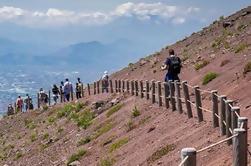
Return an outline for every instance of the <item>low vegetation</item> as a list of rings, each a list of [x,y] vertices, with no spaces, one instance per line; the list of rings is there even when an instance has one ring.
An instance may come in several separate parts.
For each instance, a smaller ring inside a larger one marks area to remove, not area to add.
[[[69,158],[67,162],[67,165],[70,165],[72,162],[80,160],[87,152],[86,150],[82,149],[81,149],[76,153],[72,154]]]
[[[251,61],[247,63],[244,67],[243,75],[244,74],[248,74],[246,73],[251,72]]]
[[[169,153],[170,152],[174,150],[175,149],[175,145],[171,144],[172,145],[167,145],[163,147],[155,152],[147,159],[147,163],[149,164],[155,162],[157,160],[158,160]]]
[[[84,145],[90,142],[91,141],[91,137],[90,136],[86,136],[88,137],[83,138],[78,141],[77,145],[80,146]]]
[[[218,76],[218,74],[213,72],[210,72],[206,74],[203,78],[202,84],[205,85],[212,81],[213,80]]]
[[[140,116],[141,114],[139,110],[138,110],[136,106],[133,108],[132,114],[132,118],[133,116],[134,118]]]
[[[98,166],[111,166],[115,163],[115,159],[111,158],[104,158],[106,159],[102,159],[99,164]]]
[[[23,156],[22,152],[19,151],[17,152],[16,153],[15,159],[17,160]]]
[[[227,60],[223,60],[220,65],[220,67],[223,67],[224,66],[230,62],[230,60],[226,59]]]
[[[117,112],[122,108],[123,104],[119,103],[120,104],[117,104],[113,106],[107,111],[106,116],[109,117],[116,112]]]
[[[92,139],[96,139],[97,138],[103,134],[111,130],[114,126],[115,125],[111,122],[113,121],[108,121],[104,123],[103,123],[96,128],[95,132],[92,137]]]
[[[125,138],[123,138],[118,140],[110,146],[109,151],[110,152],[112,153],[113,152],[121,147],[129,142],[129,138],[127,137]]]
[[[242,43],[238,44],[238,45],[234,47],[234,52],[236,53],[240,53],[244,51],[248,46],[246,43]]]
[[[31,142],[33,142],[37,140],[37,133],[35,132],[33,132],[30,137]]]
[[[132,122],[134,121],[130,120],[126,123],[126,131],[128,132],[136,128],[136,125]]]
[[[209,64],[209,61],[205,60],[203,60],[199,62],[194,65],[195,70],[197,70],[197,71]]]

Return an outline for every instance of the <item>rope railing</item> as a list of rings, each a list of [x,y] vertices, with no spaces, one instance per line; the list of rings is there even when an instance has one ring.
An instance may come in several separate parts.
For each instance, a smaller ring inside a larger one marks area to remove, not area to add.
[[[217,142],[217,143],[212,144],[199,150],[197,150],[197,154],[198,153],[202,152],[208,149],[218,145],[222,143],[227,142],[227,141],[232,139],[233,138],[238,136],[238,134],[234,134],[236,135],[232,135],[232,136]]]
[[[179,165],[179,166],[183,166],[186,161],[188,160],[188,156],[186,156],[181,162]]]

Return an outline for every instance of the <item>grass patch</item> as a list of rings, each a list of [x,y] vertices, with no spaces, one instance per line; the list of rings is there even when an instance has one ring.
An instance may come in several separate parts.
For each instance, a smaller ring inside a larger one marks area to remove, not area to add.
[[[243,75],[244,74],[248,74],[246,73],[251,72],[251,61],[247,63],[244,67]]]
[[[175,145],[171,144],[173,145],[167,145],[164,147],[163,147],[155,152],[147,159],[147,163],[149,164],[155,162],[157,160],[158,160],[169,153],[170,152],[174,150],[175,149]]]
[[[139,121],[139,125],[143,125],[150,120],[151,116],[146,116],[148,117],[145,117]]]
[[[118,149],[129,142],[129,138],[124,138],[120,139],[111,145],[109,149],[109,153],[110,151],[111,153]]]
[[[49,137],[49,133],[45,133],[43,136],[43,140],[47,140]]]
[[[93,120],[95,116],[93,112],[92,113],[90,109],[87,109],[82,112],[79,112],[79,117],[76,119],[74,120],[76,121],[78,126],[85,129],[89,126],[91,125],[92,121]]]
[[[24,120],[25,126],[26,128],[31,129],[35,129],[36,128],[36,124],[30,119],[26,119]]]
[[[98,138],[100,136],[105,133],[109,131],[113,128],[114,124],[110,121],[106,122],[98,126],[95,131],[96,131],[92,137],[94,139]]]
[[[182,55],[181,61],[184,62],[189,59],[190,56],[186,53]]]
[[[80,110],[83,109],[85,105],[86,104],[78,102],[76,105],[76,112],[82,111]]]
[[[132,118],[133,116],[134,118],[140,116],[141,114],[139,110],[138,110],[136,106],[133,108],[132,114]]]
[[[75,108],[73,104],[66,104],[64,107],[59,109],[57,113],[57,117],[59,118],[68,117],[69,116],[71,112],[73,112]]]
[[[57,132],[60,133],[64,131],[64,129],[60,127],[60,128],[57,129]]]
[[[51,124],[55,122],[56,121],[56,117],[54,116],[50,116],[48,119],[48,123]]]
[[[205,60],[203,60],[199,62],[194,65],[195,70],[197,71],[209,64],[209,61]]]
[[[37,133],[33,132],[30,137],[31,142],[33,142],[37,140]]]
[[[118,111],[122,108],[123,104],[119,103],[120,104],[117,104],[111,107],[106,114],[107,117],[109,117],[113,114]]]
[[[98,165],[99,166],[111,166],[115,163],[115,159],[111,158],[104,158],[106,159],[102,159]]]
[[[136,128],[136,125],[132,122],[134,121],[130,120],[126,123],[126,131],[128,132]]]
[[[17,160],[23,156],[23,154],[19,151],[17,152],[16,153],[15,159]]]
[[[83,138],[78,141],[77,146],[81,146],[86,144],[90,142],[91,141],[91,137],[90,136],[86,136],[88,137]]]
[[[210,72],[206,74],[203,78],[202,84],[205,85],[212,81],[213,80],[218,76],[218,74],[213,72]]]
[[[81,159],[87,152],[86,150],[82,149],[81,148],[78,152],[71,155],[67,162],[67,166],[68,165],[73,162]]]
[[[234,50],[235,53],[239,53],[244,51],[248,46],[246,43],[241,43],[235,47]]]

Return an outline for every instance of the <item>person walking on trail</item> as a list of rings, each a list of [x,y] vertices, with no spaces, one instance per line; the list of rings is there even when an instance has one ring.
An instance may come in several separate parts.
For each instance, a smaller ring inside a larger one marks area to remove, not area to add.
[[[75,88],[76,92],[76,97],[77,99],[81,98],[81,94],[82,84],[78,82],[76,84],[76,90]]]
[[[9,104],[8,106],[7,115],[9,116],[14,114],[14,109],[12,105],[13,104]]]
[[[102,92],[106,91],[107,92],[108,92],[109,80],[109,76],[107,71],[105,71],[102,77]]]
[[[59,89],[56,84],[54,84],[52,90],[53,97],[54,103],[55,106],[57,103],[58,98],[60,93]]]
[[[24,100],[25,106],[25,110],[28,111],[30,109],[31,99],[29,95],[27,94],[26,93],[26,98]]]
[[[48,96],[43,89],[44,88],[40,88],[39,95],[39,101],[42,106],[46,105],[48,101]]]
[[[181,69],[182,66],[181,61],[181,60],[175,53],[173,49],[170,49],[169,52],[169,56],[166,60],[166,61],[161,67],[162,70],[168,70],[168,71],[165,77],[165,82],[170,81],[176,81],[174,80],[180,81],[178,74],[179,76]]]
[[[16,99],[17,111],[18,113],[19,111],[22,112],[23,104],[23,100],[20,95],[19,97],[18,95],[17,101]]]
[[[71,81],[70,83],[68,78],[65,79],[66,82],[64,84],[64,94],[65,98],[67,101],[68,103],[70,101],[70,97],[73,92],[73,87]]]
[[[61,81],[60,90],[60,94],[62,98],[61,100],[64,102],[65,102],[64,91],[64,83],[65,82]]]

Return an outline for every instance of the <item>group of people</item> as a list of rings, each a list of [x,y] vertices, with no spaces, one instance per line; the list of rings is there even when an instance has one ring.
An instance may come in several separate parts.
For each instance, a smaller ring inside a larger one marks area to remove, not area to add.
[[[161,67],[162,70],[167,70],[167,72],[165,76],[165,82],[170,81],[176,81],[174,80],[180,81],[179,76],[182,66],[181,60],[175,53],[173,49],[169,49],[169,56]],[[70,100],[71,95],[73,95],[73,86],[71,82],[66,77],[65,82],[61,80],[61,83],[59,87],[55,84],[53,85],[52,90],[52,95],[54,103],[55,104],[59,103],[58,102],[59,97],[62,97],[61,101],[65,102],[69,102]],[[32,99],[27,93],[26,96],[24,100],[23,100],[21,96],[18,96],[18,97],[15,104],[16,104],[16,110],[18,113],[18,111],[22,112],[24,107],[25,111],[30,110],[32,110],[34,106],[33,107]],[[109,72],[105,71],[101,79],[102,83],[102,92],[108,92],[109,84],[109,78],[108,73]],[[83,85],[79,77],[77,80],[75,87],[75,91],[76,99],[80,99],[82,97]],[[39,102],[41,105],[45,105],[49,102],[49,97],[47,93],[41,88],[39,92]],[[7,114],[10,115],[15,113],[15,109],[13,108],[12,104],[9,104]]]

